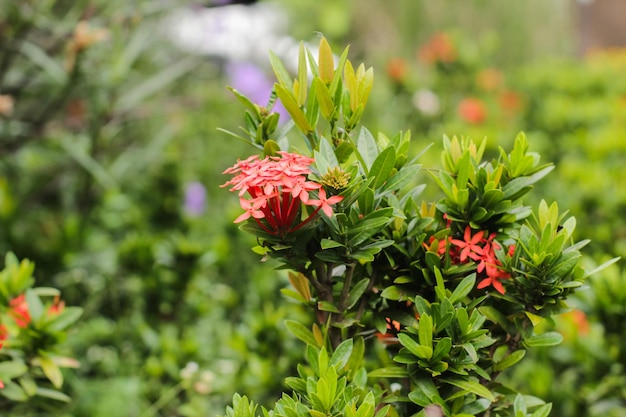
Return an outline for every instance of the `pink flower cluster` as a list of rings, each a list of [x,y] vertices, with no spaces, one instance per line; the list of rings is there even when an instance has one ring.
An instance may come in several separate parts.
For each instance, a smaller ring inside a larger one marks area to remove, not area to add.
[[[343,200],[342,196],[327,196],[326,191],[321,184],[308,180],[307,175],[311,173],[310,166],[314,161],[312,158],[288,152],[278,152],[279,156],[260,158],[256,155],[242,161],[238,161],[233,167],[226,169],[223,174],[234,174],[233,178],[221,186],[231,186],[230,191],[238,192],[241,207],[246,211],[233,222],[238,223],[250,218],[254,219],[261,228],[270,234],[283,236],[288,233],[295,232],[311,220],[320,210],[327,216],[332,216],[333,210],[331,206]],[[302,220],[302,204],[316,208],[306,219]],[[317,199],[309,197],[312,191],[316,193]],[[245,198],[246,193],[252,198]]]
[[[465,230],[463,240],[448,237],[447,239],[438,242],[437,253],[441,256],[448,252],[453,263],[457,264],[461,264],[473,261],[477,263],[476,271],[483,279],[478,283],[477,288],[480,289],[490,286],[503,295],[505,291],[501,281],[510,278],[510,274],[502,269],[502,263],[496,256],[495,251],[500,249],[499,244],[493,240],[497,234],[493,233],[484,238],[485,231],[479,231],[472,235],[472,228],[468,225]],[[508,248],[509,257],[513,254],[516,246],[513,245]],[[430,248],[429,244],[423,243],[426,248]],[[431,239],[432,244],[435,239]]]

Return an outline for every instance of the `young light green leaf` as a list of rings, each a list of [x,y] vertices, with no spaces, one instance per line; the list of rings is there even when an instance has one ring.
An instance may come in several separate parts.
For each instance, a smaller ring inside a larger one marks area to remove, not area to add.
[[[295,99],[288,89],[277,83],[275,86],[277,94],[283,105],[292,118],[297,127],[304,133],[307,134],[311,133],[313,129],[309,123],[306,116],[302,110],[298,105]]]
[[[353,345],[353,339],[347,339],[338,346],[333,353],[330,359],[330,365],[335,367],[336,369],[340,370],[344,368],[348,362],[352,353]]]
[[[287,88],[291,87],[292,83],[292,79],[279,57],[272,51],[270,51],[269,56],[271,66],[278,82],[283,88]]]
[[[312,332],[299,322],[292,320],[285,320],[285,325],[292,335],[293,335],[308,345],[315,346],[319,346]]]
[[[315,92],[320,108],[321,113],[325,120],[330,120],[334,119],[336,115],[335,110],[335,106],[334,104],[328,88],[320,78],[315,78],[312,83],[312,87]]]
[[[308,71],[305,50],[303,41],[301,42],[299,47],[298,72],[298,82],[297,101],[300,106],[304,105],[306,101],[307,97],[308,85]]]

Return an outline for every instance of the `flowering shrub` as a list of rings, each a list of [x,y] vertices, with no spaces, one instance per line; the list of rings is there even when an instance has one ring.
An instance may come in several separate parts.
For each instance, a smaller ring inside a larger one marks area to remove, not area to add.
[[[0,394],[4,399],[0,401],[4,410],[17,410],[20,403],[39,397],[65,402],[71,399],[59,390],[62,386],[64,378],[60,368],[78,366],[78,361],[72,358],[59,355],[59,344],[65,339],[67,330],[82,315],[82,309],[78,307],[66,307],[60,296],[59,291],[53,288],[33,287],[33,277],[34,265],[27,260],[18,261],[14,254],[8,253],[5,260],[5,267],[0,273],[0,331],[1,348],[0,353]]]
[[[260,149],[265,157],[252,156],[224,172],[235,176],[224,184],[239,195],[243,212],[236,220],[260,242],[255,251],[280,262],[280,267],[288,270],[292,288],[283,292],[309,307],[315,319],[311,326],[291,319],[284,324],[295,336],[307,344],[307,363],[298,367],[299,377],[286,379],[294,394],[284,394],[269,414],[276,416],[311,415],[371,416],[402,415],[435,416],[548,416],[551,406],[502,384],[499,375],[523,359],[527,349],[560,344],[560,333],[539,331],[541,322],[568,309],[567,299],[589,274],[580,264],[581,250],[588,241],[573,241],[576,220],[560,211],[556,203],[540,202],[536,208],[525,205],[522,198],[554,167],[540,163],[539,155],[530,151],[524,134],[517,135],[511,153],[501,149],[494,160],[484,158],[486,142],[476,143],[467,138],[444,138],[441,168],[425,170],[441,191],[441,198],[433,203],[418,200],[425,185],[420,183],[421,165],[410,154],[410,132],[402,132],[390,137],[382,133],[375,136],[359,123],[373,83],[373,71],[362,64],[355,70],[344,51],[337,62],[327,42],[322,38],[317,60],[301,46],[297,78],[293,80],[279,60],[271,54],[271,63],[278,80],[274,91],[293,120],[283,129],[276,129],[276,113],[272,113],[273,97],[267,105],[254,103],[234,90],[247,109],[245,136],[230,133]],[[227,416],[256,416],[255,405],[237,394]],[[288,135],[288,128],[296,126],[300,136]]]

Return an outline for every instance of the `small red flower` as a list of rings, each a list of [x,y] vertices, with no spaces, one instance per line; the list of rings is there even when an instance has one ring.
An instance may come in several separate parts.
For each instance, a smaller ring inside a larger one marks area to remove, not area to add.
[[[54,299],[53,303],[48,309],[48,315],[52,316],[57,315],[58,315],[64,310],[65,306],[65,302],[61,300],[59,296],[57,294]]]
[[[449,63],[456,61],[458,54],[455,45],[447,34],[443,33],[437,33],[429,41],[422,46],[418,52],[419,59],[423,62],[431,64],[438,62]]]
[[[28,326],[31,321],[31,317],[28,309],[28,305],[25,298],[24,293],[12,299],[9,303],[9,315],[14,319],[16,323],[19,327],[24,328]]]
[[[335,196],[327,197],[326,191],[321,184],[308,180],[307,175],[311,173],[310,167],[314,159],[300,155],[286,152],[278,152],[279,156],[265,158],[261,160],[256,156],[240,161],[232,167],[224,171],[225,174],[234,174],[233,178],[222,186],[231,186],[231,191],[237,191],[240,198],[240,205],[246,211],[236,219],[235,224],[250,218],[254,219],[259,226],[268,233],[281,236],[298,230],[312,219],[321,210],[326,216],[332,216],[333,211],[332,206],[343,200],[343,196]],[[317,207],[306,219],[302,220],[302,205]],[[311,192],[316,193],[317,199],[311,197]],[[243,198],[246,193],[253,199]]]
[[[474,260],[478,260],[483,253],[483,248],[479,245],[483,240],[484,231],[480,231],[472,236],[472,228],[468,225],[465,230],[464,235],[464,240],[455,239],[451,239],[449,242],[461,249],[459,260],[464,263],[468,257]]]
[[[482,100],[475,98],[465,98],[459,103],[458,108],[458,113],[460,118],[465,121],[471,124],[482,124],[486,120],[487,116],[487,111],[485,106]]]

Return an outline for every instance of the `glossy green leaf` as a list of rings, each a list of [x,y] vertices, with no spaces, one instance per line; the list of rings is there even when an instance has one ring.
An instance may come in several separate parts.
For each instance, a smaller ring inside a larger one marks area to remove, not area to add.
[[[419,341],[420,345],[432,348],[433,325],[433,321],[431,315],[425,314],[420,316],[418,324],[418,333]]]
[[[350,291],[347,304],[347,309],[352,308],[361,298],[365,292],[368,287],[370,282],[370,278],[364,278],[356,283]]]
[[[286,88],[279,84],[276,84],[275,86],[277,94],[283,105],[292,118],[297,127],[304,133],[307,134],[313,131],[313,129],[309,123],[304,113],[300,108],[295,100],[293,96]]]
[[[386,367],[377,369],[368,373],[368,377],[375,378],[404,378],[408,377],[408,370],[404,367],[395,366]]]
[[[520,361],[526,354],[526,350],[521,349],[513,352],[507,356],[503,359],[494,364],[494,371],[501,371],[511,367]]]
[[[541,334],[535,335],[529,338],[524,340],[523,343],[526,347],[544,347],[555,346],[561,343],[564,337],[559,333],[555,332],[547,332]]]
[[[285,325],[292,335],[309,345],[314,346],[319,346],[312,332],[299,322],[292,320],[285,320]]]
[[[457,387],[465,391],[470,392],[487,399],[493,402],[495,398],[492,392],[486,387],[482,385],[476,380],[469,380],[458,378],[442,378],[441,382],[449,384]]]
[[[357,148],[362,160],[365,165],[363,168],[366,174],[370,172],[369,171],[379,154],[378,149],[376,142],[374,138],[367,128],[362,127],[359,135],[357,141]]]
[[[421,359],[428,360],[433,356],[433,350],[431,346],[424,346],[420,344],[407,334],[403,333],[398,334],[398,338],[401,344],[410,352],[414,355]]]
[[[334,119],[336,115],[335,110],[335,105],[333,101],[328,88],[320,78],[314,78],[312,84],[312,88],[316,95],[320,108],[321,113],[325,120],[330,120]]]
[[[457,286],[449,298],[450,303],[455,304],[460,301],[468,295],[472,290],[475,286],[476,280],[476,274],[472,273],[463,279]]]
[[[373,185],[374,189],[380,188],[389,178],[392,171],[395,167],[396,161],[396,151],[394,147],[390,146],[384,150],[377,156],[372,165],[368,174],[368,177],[373,177],[374,181]]]
[[[347,339],[340,344],[335,350],[331,356],[330,361],[330,365],[336,367],[336,369],[340,370],[344,368],[348,362],[352,353],[353,347],[353,339]]]

